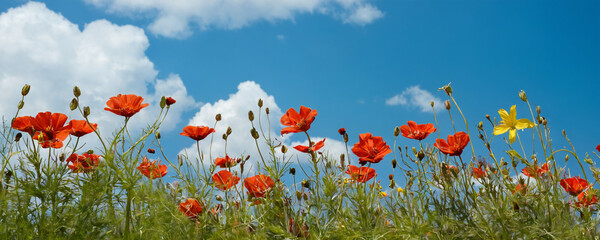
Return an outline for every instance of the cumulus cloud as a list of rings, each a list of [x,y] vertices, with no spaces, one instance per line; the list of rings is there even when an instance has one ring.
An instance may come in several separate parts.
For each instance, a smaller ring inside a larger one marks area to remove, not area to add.
[[[90,120],[98,123],[100,132],[108,138],[113,130],[123,124],[123,118],[107,111],[103,110],[109,98],[120,93],[142,95],[150,105],[132,118],[129,125],[133,130],[144,127],[157,117],[159,110],[158,104],[162,95],[172,96],[177,100],[164,124],[164,131],[172,129],[179,120],[183,109],[198,105],[188,93],[179,75],[171,75],[165,79],[156,79],[157,73],[152,63],[144,53],[150,44],[142,29],[132,26],[119,26],[104,20],[99,20],[86,24],[82,29],[61,15],[48,9],[43,3],[30,2],[22,6],[10,9],[0,15],[0,82],[4,92],[0,96],[0,112],[8,121],[13,116],[21,96],[20,91],[23,84],[31,84],[31,91],[24,101],[25,106],[20,115],[34,115],[42,111],[60,112],[69,115],[69,103],[73,97],[72,88],[78,85],[81,89],[80,106],[90,106],[91,110]],[[75,119],[82,119],[78,112],[71,115]]]
[[[282,144],[289,148],[286,157],[294,162],[308,160],[304,153],[296,151],[292,146],[301,145],[308,145],[308,140],[291,142],[288,137],[291,135],[280,136],[280,131],[282,127],[279,120],[283,114],[274,97],[268,94],[256,83],[252,81],[246,81],[239,84],[236,93],[232,94],[226,99],[222,99],[212,103],[205,103],[197,114],[189,121],[189,125],[200,126],[213,126],[216,114],[222,114],[222,120],[218,122],[213,135],[214,139],[211,147],[210,137],[200,141],[199,147],[204,159],[205,167],[213,163],[208,159],[211,154],[213,159],[225,156],[225,152],[231,157],[237,157],[250,155],[250,159],[244,171],[258,172],[257,165],[261,160],[255,143],[250,133],[252,126],[248,118],[248,111],[253,110],[255,117],[255,127],[260,130],[258,126],[258,108],[257,103],[259,98],[263,100],[263,112],[261,118],[264,134],[275,139],[275,145]],[[346,150],[342,142],[328,138],[321,151],[333,157],[337,157]],[[192,144],[179,153],[185,155],[194,163],[199,154],[194,140],[189,140]],[[264,139],[260,137],[259,144],[262,154],[266,161],[271,158],[269,148]],[[228,137],[227,149],[225,149],[225,142],[222,138],[228,127],[232,127],[232,134]],[[269,127],[264,110],[267,106],[270,111],[269,117],[271,122]],[[324,138],[315,136],[311,141],[319,141]],[[279,147],[276,151],[277,157],[281,157]]]
[[[362,25],[368,24],[383,16],[382,12],[376,7],[368,3],[373,0],[246,0],[242,1],[232,0],[209,1],[205,0],[178,0],[174,1],[154,0],[84,0],[89,4],[105,9],[109,12],[130,16],[139,15],[152,17],[152,21],[148,27],[150,31],[156,34],[168,37],[182,38],[191,35],[194,29],[204,30],[209,28],[228,29],[238,29],[260,21],[274,22],[279,21],[293,21],[297,15],[318,13],[332,16],[341,19],[344,23]]]
[[[386,99],[386,105],[395,106],[400,105],[408,107],[415,107],[419,109],[423,112],[432,112],[431,105],[430,105],[432,100],[434,102],[434,106],[437,110],[442,109],[443,103],[439,98],[435,97],[429,92],[420,88],[417,84],[416,86],[412,86],[406,89],[400,94],[398,94],[390,98]]]

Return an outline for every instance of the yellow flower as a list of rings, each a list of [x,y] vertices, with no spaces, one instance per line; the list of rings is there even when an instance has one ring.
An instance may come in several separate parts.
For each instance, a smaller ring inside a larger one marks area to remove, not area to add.
[[[384,198],[382,197],[387,197],[388,196],[387,192],[380,192],[379,195],[379,197]]]
[[[400,187],[398,187],[397,191],[398,193],[402,193],[405,191]]]
[[[516,138],[516,130],[535,127],[536,124],[527,119],[522,119],[516,120],[516,105],[512,105],[510,110],[510,114],[505,110],[501,108],[498,112],[502,119],[497,126],[494,127],[493,132],[494,135],[499,135],[509,131],[509,141],[512,145]]]

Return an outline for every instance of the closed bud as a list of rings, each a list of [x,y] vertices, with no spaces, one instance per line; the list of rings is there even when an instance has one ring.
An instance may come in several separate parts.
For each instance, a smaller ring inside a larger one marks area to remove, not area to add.
[[[430,104],[433,109],[434,106],[434,101],[431,101]]]
[[[394,130],[394,135],[395,137],[399,136],[400,132],[400,129],[397,125]]]
[[[347,143],[348,141],[348,134],[346,133],[344,133],[343,138],[344,142]]]
[[[569,156],[568,153],[565,157],[565,163],[568,162],[570,154]]]
[[[302,187],[306,188],[310,189],[310,182],[309,182],[304,179],[303,181],[302,179],[301,186],[304,186]]]
[[[77,98],[81,95],[81,91],[80,90],[76,85],[73,89],[73,93],[76,98]]]
[[[390,174],[389,176],[389,180],[392,180],[394,176],[392,175],[394,174]]]
[[[444,105],[446,110],[450,110],[451,108],[451,104],[449,100],[446,100],[444,103]]]
[[[395,168],[396,168],[397,164],[397,160],[395,159],[393,159],[391,163],[392,163],[392,167]]]
[[[538,117],[537,120],[538,120],[538,124],[542,124],[543,120],[543,117]]]
[[[166,105],[166,98],[167,97],[163,96],[161,98],[160,104],[160,108],[163,109]]]
[[[420,161],[421,160],[425,157],[425,153],[421,150],[419,152],[418,150],[417,157]]]
[[[284,145],[282,145],[281,150],[281,152],[285,154],[287,152],[288,148]]]
[[[518,95],[519,95],[519,97],[522,101],[527,102],[527,98],[526,93],[522,90],[521,90]]]
[[[484,136],[482,134],[478,134],[478,137],[482,140],[484,140]]]
[[[415,155],[417,154],[417,151],[415,147],[412,147],[412,150]]]
[[[229,135],[232,133],[232,129],[229,125],[226,131],[226,134]]]
[[[483,123],[481,120],[478,125],[478,128],[481,130],[483,130]]]
[[[254,120],[254,116],[253,111],[249,111],[248,113],[248,117],[250,121],[253,121]]]
[[[216,122],[221,121],[222,117],[220,113],[218,113],[215,117],[215,120],[218,121]]]
[[[491,122],[491,119],[489,114],[486,114],[485,116],[487,120]]]
[[[263,106],[263,100],[259,98],[258,103],[259,108]]]
[[[270,113],[270,111],[268,107],[265,109],[266,114],[269,115]]]
[[[517,167],[518,163],[517,161],[512,161],[512,167],[515,168]]]
[[[389,187],[391,188],[395,187],[395,183],[394,179],[391,179]]]
[[[254,139],[258,139],[260,137],[259,134],[255,128],[252,128],[251,131],[251,135]]]
[[[228,135],[224,133],[222,136],[223,140],[227,140],[228,136]]]
[[[20,132],[16,134],[15,137],[14,141],[16,142],[20,142],[19,141],[22,137],[22,132],[21,134]]]
[[[541,113],[541,107],[540,106],[536,106],[536,111],[538,115]]]
[[[295,175],[296,171],[296,169],[294,168],[290,168],[289,172],[291,175]]]
[[[161,133],[158,131],[156,131],[155,134],[156,139],[160,139],[161,137]]]
[[[299,202],[302,198],[302,193],[298,191],[296,191],[296,197]]]
[[[397,147],[400,153],[402,153],[402,148],[403,147],[399,146]]]
[[[70,104],[70,110],[72,111],[76,109],[77,109],[78,106],[78,102],[77,98],[73,98]]]
[[[61,153],[59,156],[59,161],[63,162],[66,158],[65,153]]]
[[[21,100],[18,104],[18,109],[22,109],[24,105],[24,102],[22,101]]]
[[[89,154],[94,154],[94,151],[91,149],[86,152]]]
[[[342,167],[345,167],[345,154],[343,153],[341,154],[340,155],[340,163]]]
[[[545,127],[547,124],[547,120],[544,118],[542,122],[542,123]]]
[[[222,201],[223,200],[221,196],[219,195],[217,195],[216,198],[217,201]]]
[[[592,165],[594,165],[594,163],[591,158],[585,158],[584,161],[589,164]]]
[[[308,194],[303,194],[303,198],[306,202],[308,199]],[[303,215],[306,215],[306,212],[304,212]]]
[[[83,113],[85,119],[86,118],[90,115],[90,108],[89,106],[85,106],[83,109]]]
[[[22,96],[26,96],[29,93],[30,89],[30,85],[26,84],[23,87],[21,92]]]
[[[566,139],[566,132],[563,128],[562,133],[562,134]]]

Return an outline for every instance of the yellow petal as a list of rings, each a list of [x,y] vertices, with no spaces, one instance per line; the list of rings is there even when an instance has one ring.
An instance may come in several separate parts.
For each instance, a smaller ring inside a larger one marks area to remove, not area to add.
[[[532,127],[536,126],[536,124],[527,119],[523,118],[525,119],[521,119],[517,120],[517,122],[515,128],[518,129],[532,128]]]
[[[510,129],[507,125],[503,124],[498,124],[500,125],[495,126],[493,130],[493,134],[495,135],[499,135],[504,133]]]
[[[503,121],[505,121],[505,122],[510,119],[509,116],[508,112],[506,110],[502,109],[501,108],[498,112]]]
[[[516,138],[516,130],[512,129],[509,132],[509,141],[511,144],[515,142]]]
[[[512,123],[516,122],[517,118],[516,120],[516,105],[512,105],[514,106],[511,106],[510,113],[510,117],[509,115],[510,119],[514,122]]]

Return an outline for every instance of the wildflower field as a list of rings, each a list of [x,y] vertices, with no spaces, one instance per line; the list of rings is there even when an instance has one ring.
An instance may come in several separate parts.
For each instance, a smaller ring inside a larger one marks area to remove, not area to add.
[[[515,101],[491,115],[475,120],[466,119],[449,84],[439,89],[446,96],[445,109],[453,113],[451,134],[445,137],[439,134],[435,112],[430,123],[417,123],[408,119],[397,119],[404,124],[390,130],[388,136],[374,136],[370,133],[353,133],[352,129],[336,129],[348,152],[339,156],[330,156],[320,150],[328,144],[325,140],[311,141],[310,126],[318,123],[318,111],[305,106],[293,106],[279,119],[271,119],[268,107],[258,98],[256,109],[248,109],[248,119],[254,128],[234,130],[250,132],[258,152],[258,156],[232,156],[226,153],[202,152],[199,146],[197,155],[167,155],[162,149],[160,128],[170,109],[177,107],[176,99],[163,96],[155,119],[146,119],[148,126],[138,135],[131,135],[126,123],[140,111],[147,111],[143,96],[121,93],[107,100],[105,109],[91,109],[79,98],[83,92],[75,86],[69,113],[40,112],[34,116],[22,116],[19,110],[29,107],[25,102],[31,86],[25,85],[14,116],[8,116],[2,131],[0,197],[0,239],[588,239],[599,238],[597,207],[598,191],[593,187],[600,177],[600,170],[594,166],[600,146],[578,153],[572,149],[555,149],[549,136],[549,126],[539,106],[532,106],[523,91],[515,95]],[[181,129],[181,138],[194,143],[224,141],[235,131],[216,132],[215,128],[222,119],[220,114],[203,126],[187,126]],[[109,111],[115,114],[113,119],[124,123],[109,136],[102,136],[97,129],[102,127],[90,120],[97,111]],[[307,137],[309,145],[285,146],[277,139],[289,133]],[[377,175],[376,165],[392,168],[394,173],[388,176]],[[567,161],[576,162],[582,175],[570,175]],[[263,131],[278,122],[285,126],[280,132]],[[413,144],[406,146],[395,145],[398,138],[410,138]],[[259,164],[250,171],[245,165],[251,159]],[[483,141],[484,149],[473,148],[473,141]],[[83,144],[93,138],[100,140],[97,146]],[[299,150],[300,156],[290,156],[289,148]],[[530,149],[524,148],[523,141],[534,143]],[[526,140],[518,135],[530,131]],[[269,148],[260,148],[258,143],[266,143]],[[297,164],[298,157],[307,160]]]

